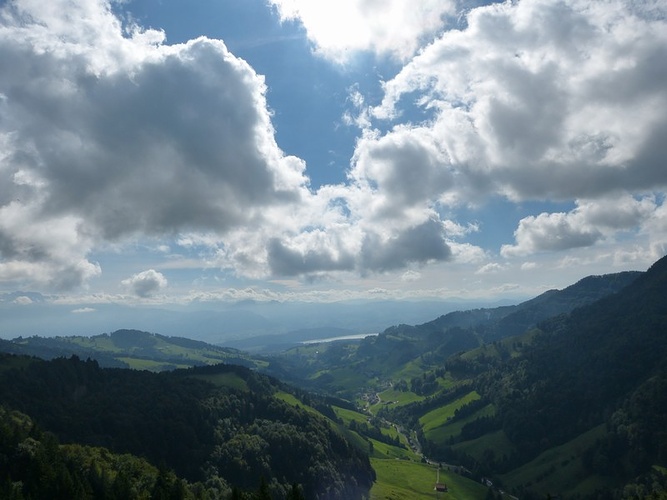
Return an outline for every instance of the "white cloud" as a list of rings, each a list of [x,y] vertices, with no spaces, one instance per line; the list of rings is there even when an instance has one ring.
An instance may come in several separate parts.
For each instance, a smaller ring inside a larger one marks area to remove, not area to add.
[[[15,298],[12,302],[15,304],[22,305],[29,305],[33,303],[33,301],[30,297],[24,296],[20,296]]]
[[[99,265],[88,261],[86,257],[92,246],[92,240],[77,229],[81,221],[78,217],[70,216],[55,217],[42,213],[42,209],[39,205],[42,194],[37,193],[35,202],[22,202],[15,199],[4,205],[0,205],[0,281],[20,286],[27,284],[36,284],[57,289],[67,289],[78,286],[101,273]]]
[[[421,278],[422,274],[419,272],[412,270],[408,270],[401,276],[401,280],[405,282],[413,282],[417,281]]]
[[[591,246],[605,239],[612,238],[621,231],[628,230],[635,232],[645,224],[654,219],[654,214],[658,208],[654,196],[647,196],[637,199],[627,194],[598,200],[583,200],[577,202],[577,207],[568,213],[543,213],[535,217],[531,216],[522,219],[514,234],[516,241],[516,245],[502,245],[501,254],[507,257],[546,251],[561,251],[575,248]]]
[[[431,219],[421,224],[407,229],[389,238],[385,239],[378,235],[371,233],[367,233],[363,241],[361,252],[361,262],[362,270],[377,271],[388,271],[403,268],[410,264],[425,264],[432,262],[451,260],[452,251],[445,239],[441,222],[435,219]]]
[[[505,266],[498,263],[488,263],[478,269],[475,273],[480,275],[497,273],[505,269]]]
[[[44,283],[59,289],[76,288],[102,272],[98,264],[88,260],[93,250],[109,245],[121,246],[147,236],[164,249],[167,239],[176,236],[183,245],[195,243],[219,265],[246,276],[312,276],[340,272],[383,272],[451,258],[446,226],[429,204],[449,182],[448,174],[433,166],[438,147],[430,137],[408,131],[383,139],[365,141],[356,154],[349,184],[310,193],[303,161],[284,155],[277,145],[265,97],[266,83],[247,63],[230,53],[222,41],[201,38],[177,45],[165,45],[163,33],[123,27],[105,2],[92,0],[56,1],[44,10],[30,0],[19,0],[4,9],[0,31],[0,59],[14,70],[0,74],[3,114],[0,124],[4,159],[0,174],[0,211],[4,216],[0,225],[0,279]],[[163,286],[152,277],[144,276],[124,281],[140,295],[146,295]]]
[[[375,217],[384,218],[399,218],[412,209],[419,209],[433,203],[453,182],[445,156],[429,129],[398,127],[391,133],[381,137],[369,134],[358,141],[350,177],[358,184],[372,191],[372,204],[369,208]]]
[[[96,311],[96,309],[88,307],[83,307],[85,308],[81,308],[73,309],[71,312],[74,314],[84,314],[91,313]]]
[[[559,251],[586,246],[590,246],[602,238],[602,234],[598,231],[583,224],[580,218],[575,215],[563,213],[542,213],[536,217],[530,216],[521,220],[515,233],[516,245],[503,245],[500,253],[504,256],[525,255],[542,251]]]
[[[387,55],[403,60],[413,55],[422,44],[442,29],[444,17],[455,13],[455,2],[447,0],[421,0],[417,2],[410,0],[346,0],[328,1],[296,0],[269,0],[277,9],[282,20],[299,20],[303,25],[310,40],[314,43],[316,50],[326,57],[338,62],[344,62],[351,58],[356,51],[372,51],[381,55]]]
[[[634,2],[615,1],[605,2],[525,0],[480,7],[469,12],[467,29],[448,31],[406,65],[396,77],[385,83],[385,101],[375,109],[375,117],[394,119],[417,102],[423,109],[436,114],[429,122],[431,136],[440,149],[434,159],[447,158],[446,168],[455,183],[442,193],[450,201],[482,200],[490,194],[500,194],[512,199],[557,199],[592,198],[618,190],[639,191],[667,185],[667,169],[663,168],[667,127],[667,88],[660,83],[667,79],[667,5],[655,2],[653,12]]]
[[[123,27],[106,2],[91,0],[56,0],[46,5],[28,0],[19,0],[5,5],[0,12],[0,66],[13,68],[0,74],[0,144],[3,158],[0,170],[0,281],[44,283],[56,288],[72,288],[101,273],[98,264],[86,260],[92,249],[106,242],[124,242],[137,235],[169,236],[188,231],[211,231],[221,235],[241,225],[261,224],[265,212],[276,206],[296,204],[307,192],[303,161],[285,156],[276,144],[265,97],[265,81],[245,62],[232,55],[221,41],[202,38],[180,45],[164,46],[162,33]]]
[[[40,78],[57,87],[53,93],[44,95],[43,87],[6,93],[10,109],[18,115],[11,125],[16,146],[14,162],[22,162],[49,190],[42,206],[52,213],[75,213],[84,219],[86,229],[112,239],[139,232],[157,234],[191,228],[225,230],[250,220],[272,205],[297,199],[305,179],[302,175],[303,164],[295,159],[283,157],[275,142],[264,97],[264,82],[247,64],[230,54],[222,42],[202,38],[179,46],[156,46],[146,50],[146,59],[140,63],[124,61],[107,74],[94,77],[87,68],[80,68],[73,54],[66,53],[39,66]],[[31,79],[18,68],[6,80],[23,81]],[[37,58],[37,54],[23,53],[26,58]],[[14,44],[6,43],[7,51],[11,52]]]
[[[121,284],[132,291],[136,296],[143,298],[147,298],[161,291],[168,286],[168,281],[162,273],[151,269],[145,271],[138,273],[127,279],[122,281]]]

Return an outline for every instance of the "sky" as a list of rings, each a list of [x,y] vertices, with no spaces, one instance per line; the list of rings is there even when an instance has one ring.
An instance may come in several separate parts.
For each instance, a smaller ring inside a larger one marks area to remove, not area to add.
[[[551,288],[562,288],[588,275],[646,269],[667,252],[667,0],[522,0],[487,4],[478,0],[35,0],[0,0],[0,297],[7,306],[29,310],[37,299],[91,315],[104,304],[159,306],[257,301],[329,303],[351,300],[490,300],[529,298]]]

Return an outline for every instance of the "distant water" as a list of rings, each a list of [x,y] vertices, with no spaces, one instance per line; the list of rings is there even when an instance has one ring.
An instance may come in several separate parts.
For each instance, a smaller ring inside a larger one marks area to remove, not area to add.
[[[362,334],[358,334],[342,336],[334,337],[319,339],[309,340],[301,342],[303,344],[313,344],[331,342],[345,340],[360,340],[370,336],[377,336],[379,333],[364,333]]]

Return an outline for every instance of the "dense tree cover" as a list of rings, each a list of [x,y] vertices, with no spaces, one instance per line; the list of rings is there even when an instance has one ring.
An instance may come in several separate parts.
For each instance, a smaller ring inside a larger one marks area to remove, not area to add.
[[[661,261],[624,291],[589,306],[578,309],[569,315],[557,317],[540,325],[545,334],[537,337],[532,347],[523,356],[489,372],[478,380],[480,389],[496,402],[505,432],[521,451],[529,455],[566,441],[597,425],[605,422],[616,409],[619,401],[627,400],[625,407],[638,408],[638,395],[631,396],[636,388],[642,395],[649,389],[641,390],[640,385],[651,377],[658,377],[650,386],[658,384],[667,365],[667,268],[667,261]],[[645,398],[655,403],[648,414],[655,418],[667,416],[659,398]],[[649,459],[660,461],[666,459],[656,450]],[[632,416],[633,423],[641,419],[640,412]],[[655,434],[654,439],[660,441],[661,436]]]
[[[222,365],[160,374],[119,369],[101,369],[95,361],[72,358],[30,362],[10,356],[0,360],[0,402],[32,416],[39,425],[57,435],[62,442],[104,447],[116,453],[131,453],[145,458],[154,464],[163,464],[188,481],[223,487],[230,484],[232,498],[250,498],[247,492],[255,490],[262,477],[272,498],[297,498],[300,493],[312,499],[355,499],[367,494],[374,478],[368,457],[348,442],[324,417],[302,407],[295,407],[273,396],[276,391],[289,389],[280,383],[242,367]]]
[[[667,260],[663,259],[621,292],[565,315],[558,316],[540,324],[542,332],[521,356],[493,367],[476,380],[477,390],[495,403],[498,412],[495,417],[479,422],[464,430],[471,437],[495,429],[502,429],[514,446],[516,453],[502,464],[494,463],[497,471],[508,470],[536,457],[539,453],[566,442],[601,424],[605,424],[606,433],[581,456],[587,473],[602,475],[623,483],[651,472],[652,465],[667,466]],[[621,495],[623,490],[617,490],[615,496]]]
[[[382,428],[389,429],[389,425],[385,423],[379,418],[374,418],[367,422],[358,422],[354,420],[351,420],[348,425],[349,429],[367,438],[371,439],[401,448],[406,448],[397,435],[393,436],[383,433]]]
[[[190,484],[164,468],[158,469],[146,461],[128,454],[116,456],[105,449],[74,445],[60,445],[55,435],[41,431],[31,419],[23,414],[0,407],[0,498],[11,500],[33,499],[66,500],[91,499],[121,500],[162,498],[173,500],[223,498],[231,492],[224,483],[205,485],[200,483]]]

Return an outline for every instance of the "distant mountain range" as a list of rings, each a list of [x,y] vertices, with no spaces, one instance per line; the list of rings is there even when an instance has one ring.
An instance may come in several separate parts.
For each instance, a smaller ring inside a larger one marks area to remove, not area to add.
[[[281,303],[256,301],[196,303],[178,307],[132,306],[111,303],[68,305],[58,303],[39,294],[26,292],[16,292],[9,294],[0,294],[0,338],[8,339],[38,335],[45,337],[78,335],[88,336],[125,329],[133,329],[159,333],[163,335],[192,338],[219,345],[261,336],[282,336],[295,332],[296,337],[305,330],[333,329],[353,334],[381,331],[389,325],[401,323],[421,323],[441,314],[463,308],[480,307],[480,302],[427,300],[419,301],[353,301],[328,303],[287,302]]]

